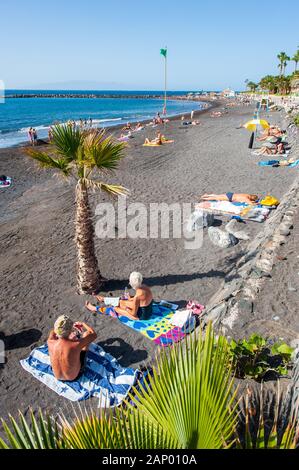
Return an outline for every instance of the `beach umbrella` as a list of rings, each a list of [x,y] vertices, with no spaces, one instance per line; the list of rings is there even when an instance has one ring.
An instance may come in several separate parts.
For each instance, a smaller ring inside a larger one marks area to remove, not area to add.
[[[256,131],[258,126],[259,126],[264,129],[266,129],[270,127],[269,123],[265,120],[257,118],[256,118],[249,121],[245,124],[242,126],[246,129],[252,132]]]

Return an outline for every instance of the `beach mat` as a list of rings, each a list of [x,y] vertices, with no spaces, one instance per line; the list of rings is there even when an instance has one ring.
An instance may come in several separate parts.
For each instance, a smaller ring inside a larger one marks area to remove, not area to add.
[[[288,156],[290,152],[291,151],[286,151],[285,153],[279,154],[273,154],[278,156],[280,157],[287,156]],[[266,154],[262,154],[257,151],[253,152],[252,151],[251,155],[256,156],[263,156]]]
[[[115,312],[113,307],[102,307],[98,309],[98,313],[111,316],[114,318],[116,317],[124,324],[145,336],[147,339],[151,340],[156,344],[164,347],[180,341],[186,334],[182,328],[176,327],[170,324],[169,320],[173,317],[175,311],[158,304],[153,304],[153,312],[151,318],[147,320],[132,320],[124,316],[118,316]]]
[[[162,147],[163,144],[152,144],[148,143],[150,144],[143,144],[144,147]]]
[[[86,400],[93,396],[99,397],[100,402],[98,407],[114,407],[119,405],[127,396],[131,388],[136,382],[138,371],[130,368],[124,368],[120,366],[115,358],[106,352],[98,345],[92,343],[86,355],[84,371],[76,381],[60,381],[55,378],[50,363],[50,359],[48,351],[48,346],[44,345],[33,350],[28,358],[20,361],[23,368],[31,374],[38,380],[61,396],[71,401],[79,401]]]
[[[208,201],[210,207],[204,207],[204,205],[207,201],[195,205],[197,208],[203,211],[211,213],[215,215],[234,216],[238,216],[242,217],[242,219],[250,221],[263,222],[268,216],[271,210],[262,206],[250,206],[245,203],[240,203],[225,201]]]

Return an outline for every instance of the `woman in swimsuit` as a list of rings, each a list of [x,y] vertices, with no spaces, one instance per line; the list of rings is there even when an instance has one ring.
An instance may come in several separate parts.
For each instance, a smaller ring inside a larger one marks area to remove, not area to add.
[[[141,274],[137,272],[134,272],[130,274],[129,282],[131,286],[136,292],[134,297],[129,296],[127,300],[120,300],[118,307],[115,307],[115,311],[118,315],[127,317],[133,320],[146,320],[150,318],[152,313],[153,300],[153,296],[150,288],[143,284],[143,278]],[[86,302],[86,308],[92,312],[96,312],[99,307],[93,305],[89,302]],[[103,302],[105,297],[100,296],[96,296],[98,301]]]
[[[225,194],[204,194],[201,198],[202,200],[207,201],[222,201],[237,202],[251,204],[257,203],[258,199],[257,195],[250,194],[236,193],[229,192]]]
[[[162,138],[166,139],[165,138],[159,131],[157,134],[157,137],[151,141],[147,138],[146,138],[144,143],[146,144],[161,145],[163,144]]]

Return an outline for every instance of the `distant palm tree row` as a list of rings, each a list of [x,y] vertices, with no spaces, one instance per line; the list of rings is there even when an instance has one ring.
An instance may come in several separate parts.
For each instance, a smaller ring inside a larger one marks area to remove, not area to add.
[[[279,72],[279,76],[267,75],[262,77],[259,83],[252,82],[254,81],[245,80],[246,86],[251,92],[255,92],[258,89],[265,90],[272,94],[286,94],[290,93],[291,89],[291,80],[295,78],[299,75],[297,68],[299,60],[299,45],[296,52],[291,59],[286,53],[282,51],[276,56],[279,61],[278,66]],[[293,61],[295,63],[295,67],[294,72],[290,75],[286,75],[286,68],[289,61]]]

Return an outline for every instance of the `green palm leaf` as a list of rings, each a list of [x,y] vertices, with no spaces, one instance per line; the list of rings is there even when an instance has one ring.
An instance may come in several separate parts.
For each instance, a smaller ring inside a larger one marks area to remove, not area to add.
[[[24,416],[20,411],[19,416],[19,423],[11,416],[9,417],[12,428],[12,431],[3,419],[2,422],[3,428],[8,440],[8,444],[0,437],[0,448],[27,449],[55,449],[59,448],[59,442],[60,438],[56,422],[53,422],[51,418],[48,415],[45,421],[41,411],[39,413],[39,421],[37,421],[32,410],[31,409],[30,414],[31,428],[28,424]]]
[[[202,333],[192,335],[182,343],[178,344],[169,352],[162,351],[157,360],[157,367],[151,380],[151,388],[137,395],[139,401],[135,403],[139,412],[145,415],[156,428],[161,427],[169,436],[175,448],[218,448],[225,447],[233,433],[234,425],[237,419],[235,397],[236,392],[232,393],[233,378],[231,378],[227,352],[228,348],[227,343],[220,337],[216,342],[210,324],[203,339]]]
[[[72,168],[69,161],[62,157],[60,158],[55,158],[47,153],[45,152],[38,151],[33,149],[28,149],[26,152],[30,157],[37,161],[42,168],[48,168],[60,170],[65,176],[69,176],[71,172],[71,168]]]
[[[89,163],[90,167],[96,167],[101,170],[111,171],[115,170],[118,166],[120,161],[124,155],[124,150],[126,147],[123,143],[119,142],[115,142],[111,136],[105,136],[105,130],[99,131],[90,132],[85,136],[84,143],[84,154],[85,158]]]
[[[52,127],[52,132],[53,136],[51,146],[55,149],[55,153],[60,155],[69,162],[77,159],[78,152],[83,143],[84,135],[81,130],[68,125],[57,125]]]
[[[120,185],[118,185],[108,184],[98,180],[95,180],[86,178],[82,178],[81,181],[83,184],[87,189],[96,190],[101,190],[112,196],[122,196],[128,194],[129,192],[127,189]]]

